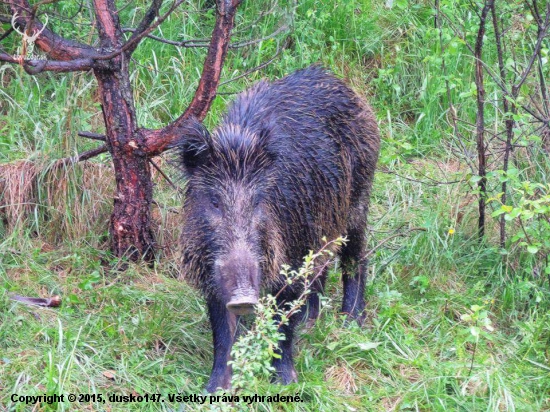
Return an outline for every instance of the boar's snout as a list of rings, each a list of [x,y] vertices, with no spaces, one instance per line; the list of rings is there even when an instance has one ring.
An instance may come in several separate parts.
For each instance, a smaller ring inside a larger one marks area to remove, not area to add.
[[[225,259],[216,262],[217,271],[222,280],[222,291],[225,296],[226,306],[228,310],[236,315],[243,315],[253,313],[259,298],[260,270],[258,262],[249,251],[241,250],[236,250],[228,255]]]
[[[255,306],[258,302],[258,298],[255,296],[246,296],[242,297],[239,297],[231,300],[226,304],[226,308],[231,312],[236,315],[243,315],[250,314],[254,312]]]

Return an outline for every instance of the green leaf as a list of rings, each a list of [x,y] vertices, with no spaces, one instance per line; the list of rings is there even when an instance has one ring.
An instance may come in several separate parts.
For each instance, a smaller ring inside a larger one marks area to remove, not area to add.
[[[513,206],[507,205],[502,205],[501,208],[504,212],[508,213],[512,212],[513,208]]]
[[[501,209],[503,208],[499,209],[498,209],[491,214],[492,217],[496,217],[501,215],[507,212]]]

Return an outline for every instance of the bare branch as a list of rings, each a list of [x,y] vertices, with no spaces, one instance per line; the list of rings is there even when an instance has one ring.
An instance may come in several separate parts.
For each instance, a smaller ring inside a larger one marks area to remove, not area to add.
[[[159,17],[159,13],[163,2],[163,0],[153,0],[150,7],[142,20],[134,31],[132,35],[128,41],[130,44],[126,51],[126,55],[129,56],[133,53],[139,44],[140,41],[136,40],[135,39],[148,29],[153,22],[155,18]]]
[[[176,0],[172,5],[169,10],[160,17],[146,29],[141,32],[141,33],[131,37],[131,39],[122,46],[112,53],[104,54],[95,57],[96,60],[110,60],[127,51],[135,48],[140,41],[147,36],[153,31],[173,13],[185,0]]]
[[[84,137],[89,139],[101,141],[106,142],[107,140],[106,136],[101,134],[94,133],[90,132],[82,131],[78,133],[78,136]]]
[[[486,167],[487,158],[485,140],[484,108],[485,102],[485,94],[483,74],[482,55],[483,44],[486,26],[486,21],[488,14],[494,5],[494,0],[485,0],[484,6],[481,12],[479,26],[474,50],[475,62],[475,81],[477,92],[476,98],[477,104],[476,127],[476,136],[478,160],[478,173],[480,177],[478,184],[479,192],[478,207],[479,211],[478,224],[478,231],[480,240],[485,236],[485,223],[486,201],[487,186]]]
[[[10,27],[7,31],[0,36],[0,41],[1,41],[6,38],[16,30],[12,27]]]
[[[539,52],[538,61],[538,66],[537,71],[538,69],[540,89],[544,111],[540,110],[539,111],[544,114],[548,117],[550,116],[550,101],[547,92],[547,88],[546,81],[544,75],[542,58]]]
[[[509,158],[513,147],[512,142],[514,134],[513,130],[514,124],[513,117],[509,116],[510,109],[508,100],[505,96],[502,101],[505,116],[508,116],[505,121],[506,129],[506,136],[503,161],[503,169],[504,173],[507,173],[509,164]],[[503,55],[502,42],[502,36],[500,32],[495,4],[493,6],[491,12],[495,38],[500,79],[503,84],[506,84],[506,75]],[[500,246],[504,249],[506,240],[506,225],[505,216],[504,214],[500,216],[499,226]],[[501,200],[504,205],[507,201],[507,182],[505,179],[501,185],[501,189],[502,195]],[[514,115],[517,107],[514,103],[511,107]]]
[[[154,35],[150,34],[145,37],[159,42],[177,47],[190,48],[202,48],[209,47],[210,39],[192,39],[177,41],[167,39]],[[234,43],[230,43],[229,49],[237,49],[260,43],[275,37],[284,32],[288,31],[289,27],[287,25],[283,25],[270,34],[264,37],[256,39]],[[123,28],[123,32],[131,32],[135,34],[138,32],[138,29],[127,28]]]
[[[119,48],[122,44],[122,34],[120,27],[118,13],[114,0],[93,0],[95,13],[97,20],[97,27],[102,48],[106,49]]]
[[[89,22],[81,22],[75,21],[76,17],[83,12],[84,8],[84,0],[78,0],[79,6],[77,10],[71,15],[65,15],[55,11],[56,10],[48,10],[47,16],[54,16],[57,20],[66,22],[70,22],[72,25],[77,26],[90,28]],[[37,4],[32,7],[36,8]]]
[[[453,22],[445,13],[440,10],[439,11],[439,15],[441,15],[447,22],[453,31],[463,42],[463,43],[469,50],[472,54],[475,54],[474,50],[471,45],[467,42],[463,33],[455,26]]]
[[[281,33],[288,31],[289,27],[286,25],[282,25],[273,32],[270,34],[264,37],[247,41],[244,41],[235,43],[231,43],[229,46],[230,49],[234,49],[241,48],[259,43],[270,39],[275,37]]]
[[[543,21],[540,15],[540,13],[538,9],[538,5],[536,0],[533,0],[532,2],[532,6],[527,0],[526,3],[531,11],[533,16],[539,27],[542,25],[542,21]]]
[[[278,46],[275,54],[268,60],[255,67],[254,67],[239,75],[231,79],[221,82],[220,86],[230,83],[239,79],[245,77],[254,72],[260,70],[264,68],[273,62],[282,52],[282,51],[288,47],[289,42],[287,39],[281,48]]]
[[[550,121],[550,119],[546,119],[537,114],[534,110],[532,110],[529,106],[521,105],[522,109],[524,110],[541,123],[548,125],[549,125]]]
[[[149,162],[157,171],[169,184],[172,188],[178,192],[182,193],[183,192],[182,189],[175,185],[172,181],[162,170],[152,159],[149,159]]]
[[[538,30],[537,41],[531,57],[527,65],[522,73],[518,82],[512,88],[512,94],[516,96],[523,84],[526,80],[531,71],[532,67],[540,52],[542,45],[543,40],[545,39],[548,33],[550,26],[550,3],[548,3],[546,13],[544,24],[538,26]]]
[[[103,145],[95,149],[89,150],[78,155],[66,158],[60,159],[56,162],[56,165],[67,165],[77,163],[83,161],[88,160],[101,154],[108,152],[107,146]]]
[[[231,31],[234,26],[235,15],[241,0],[218,0],[216,21],[198,87],[191,103],[182,115],[172,123],[160,130],[141,129],[147,142],[147,149],[150,156],[156,155],[169,148],[170,144],[179,136],[178,129],[182,127],[190,117],[194,117],[202,121],[206,115],[215,97],[220,78],[224,60],[229,46]]]
[[[10,294],[8,299],[15,301],[28,305],[34,306],[49,307],[59,307],[61,304],[61,299],[59,295],[55,295],[50,298],[44,298],[28,297],[15,294]]]
[[[154,35],[149,34],[146,37],[152,40],[177,47],[191,48],[208,47],[210,40],[208,39],[191,39],[180,41],[176,41],[167,39]],[[127,28],[123,28],[123,32],[135,32],[137,29]]]
[[[91,69],[93,65],[93,60],[88,58],[84,59],[77,59],[68,61],[42,60],[26,60],[18,56],[12,56],[0,51],[0,61],[21,65],[28,74],[35,75],[47,71],[57,72],[59,73],[63,72],[86,71]]]
[[[205,61],[198,88],[190,105],[182,117],[186,118],[193,116],[200,120],[203,120],[212,102],[215,97],[223,65],[229,44],[231,31],[234,25],[234,20],[237,8],[242,0],[219,0],[218,2],[216,23],[214,28],[210,45]]]

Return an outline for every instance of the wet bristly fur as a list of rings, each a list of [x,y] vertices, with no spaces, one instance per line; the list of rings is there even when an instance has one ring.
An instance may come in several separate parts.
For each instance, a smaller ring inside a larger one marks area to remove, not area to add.
[[[368,199],[379,148],[378,128],[372,110],[339,79],[316,65],[272,83],[262,81],[240,95],[230,107],[221,124],[211,135],[198,122],[190,124],[188,134],[184,136],[180,145],[181,161],[188,179],[186,202],[184,206],[182,245],[182,274],[207,293],[216,293],[215,281],[211,277],[214,251],[225,247],[217,243],[228,240],[213,238],[209,220],[205,218],[203,205],[194,198],[195,192],[213,193],[220,197],[220,202],[229,201],[239,186],[243,196],[255,197],[254,202],[263,204],[265,221],[261,227],[262,239],[255,251],[261,263],[263,280],[262,285],[269,290],[277,287],[280,268],[285,263],[298,266],[309,250],[316,250],[322,246],[322,238],[333,239],[347,233],[349,227],[365,227]]]
[[[296,270],[310,250],[319,250],[325,242],[346,234],[348,242],[340,251],[344,292],[342,311],[361,324],[365,306],[364,296],[366,275],[365,234],[369,194],[379,149],[378,127],[371,109],[343,82],[320,67],[313,66],[271,83],[263,81],[238,96],[212,135],[197,121],[190,121],[178,146],[179,160],[187,179],[181,238],[182,254],[182,275],[204,291],[213,332],[214,356],[212,372],[206,389],[212,393],[219,387],[228,388],[231,384],[230,354],[236,331],[237,316],[251,311],[262,289],[277,295],[278,306],[295,300],[301,292],[299,283],[283,289],[282,264],[288,264]],[[278,379],[285,384],[298,380],[292,358],[293,331],[300,317],[294,316],[279,328],[286,338],[278,343],[280,357],[272,360]],[[308,298],[308,319],[313,320],[319,314],[319,296],[314,292]],[[322,291],[326,275],[322,275],[313,286],[315,292]]]

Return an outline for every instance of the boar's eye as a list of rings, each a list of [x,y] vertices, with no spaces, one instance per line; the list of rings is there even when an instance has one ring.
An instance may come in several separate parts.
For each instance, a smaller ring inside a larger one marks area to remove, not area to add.
[[[219,200],[217,196],[212,196],[211,199],[211,203],[214,208],[218,209],[219,207]]]

